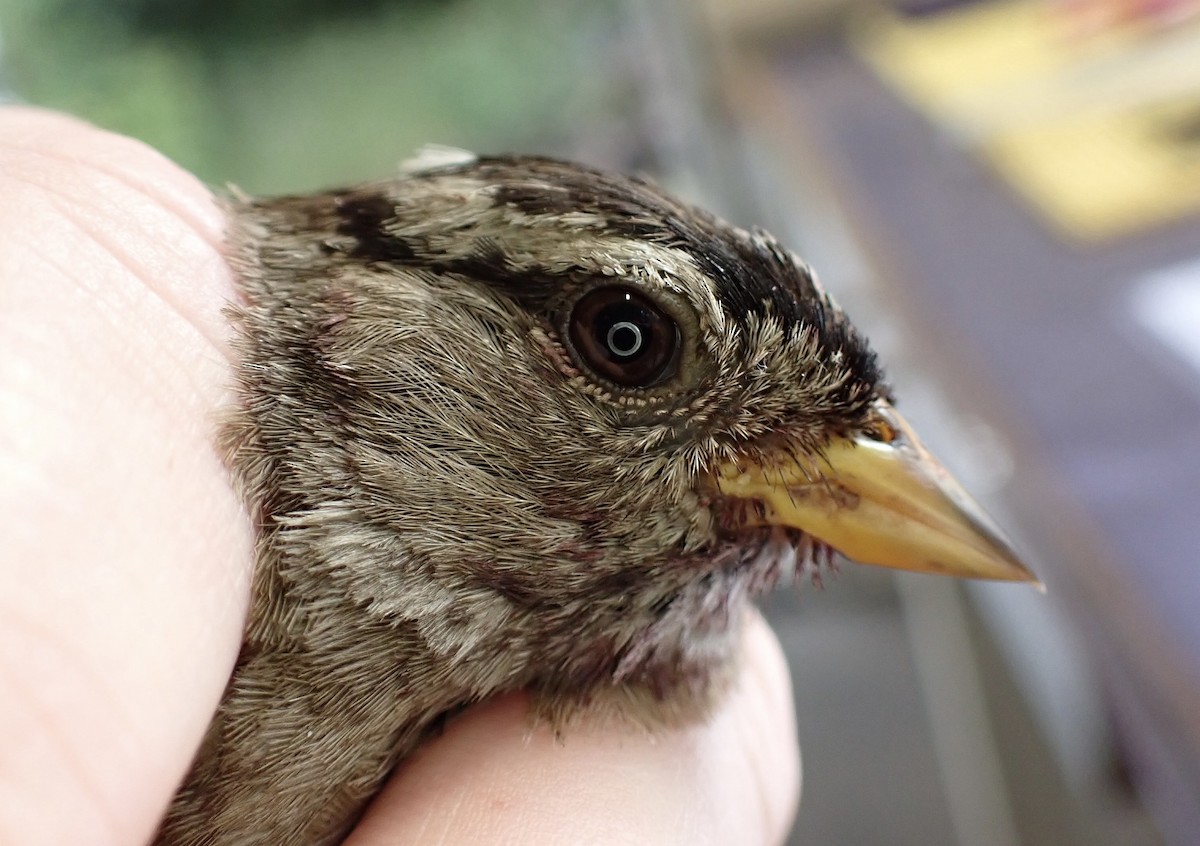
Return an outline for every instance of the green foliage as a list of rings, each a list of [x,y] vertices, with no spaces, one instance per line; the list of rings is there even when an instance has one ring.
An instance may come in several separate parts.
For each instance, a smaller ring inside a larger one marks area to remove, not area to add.
[[[225,16],[219,25],[202,26],[195,9],[167,22],[130,11],[132,0],[106,4],[67,0],[0,0],[0,34],[4,37],[6,71],[20,98],[75,113],[99,124],[145,140],[212,183],[232,182],[253,193],[307,190],[388,173],[420,144],[435,142],[487,150],[530,146],[586,112],[588,98],[597,93],[586,72],[589,50],[602,51],[602,40],[591,36],[611,26],[609,4],[539,0],[460,0],[456,2],[362,3],[353,14],[304,14],[317,0],[296,6],[296,20],[283,15],[284,4],[223,1],[208,11]],[[238,16],[235,8],[253,6],[256,11]]]

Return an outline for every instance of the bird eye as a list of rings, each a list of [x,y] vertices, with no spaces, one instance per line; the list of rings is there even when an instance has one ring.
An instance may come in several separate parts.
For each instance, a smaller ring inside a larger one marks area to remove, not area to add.
[[[577,301],[569,316],[568,332],[572,346],[585,365],[602,377],[619,385],[630,387],[652,387],[673,375],[677,363],[680,334],[676,323],[648,298],[634,289],[621,286],[606,286],[592,290]]]

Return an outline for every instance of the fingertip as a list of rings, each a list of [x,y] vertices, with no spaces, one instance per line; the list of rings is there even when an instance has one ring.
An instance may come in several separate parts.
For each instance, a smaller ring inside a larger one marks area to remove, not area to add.
[[[211,195],[197,180],[144,145],[60,115],[34,109],[0,108],[0,334],[0,507],[6,515],[0,571],[0,774],[17,780],[0,788],[0,840],[25,843],[132,842],[147,839],[211,716],[237,650],[248,591],[252,531],[215,448],[216,415],[229,396],[228,330],[221,312],[234,286],[220,251],[223,222]]]
[[[413,842],[523,844],[546,843],[646,844],[776,844],[785,841],[798,802],[800,768],[787,666],[776,638],[756,614],[745,630],[743,665],[735,688],[710,721],[652,737],[632,727],[583,723],[559,743],[547,729],[530,730],[524,696],[506,696],[470,710],[401,767],[349,839],[346,846],[379,846]]]
[[[748,620],[744,650],[745,659],[742,681],[733,695],[744,698],[722,713],[748,733],[739,746],[746,754],[746,769],[758,783],[757,795],[764,798],[762,817],[766,824],[764,832],[766,843],[781,843],[786,840],[798,810],[802,788],[802,758],[797,736],[795,706],[788,663],[779,639],[759,613],[755,612]]]

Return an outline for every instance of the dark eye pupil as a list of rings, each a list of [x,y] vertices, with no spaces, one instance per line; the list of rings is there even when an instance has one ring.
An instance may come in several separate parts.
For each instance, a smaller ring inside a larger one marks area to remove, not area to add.
[[[627,321],[622,321],[612,325],[607,332],[607,347],[617,357],[628,357],[633,356],[643,349],[642,330],[634,323]]]
[[[573,350],[586,367],[605,379],[624,386],[650,387],[670,377],[674,371],[679,343],[679,333],[675,322],[647,297],[635,289],[622,286],[604,286],[588,292],[575,305],[569,318],[568,333]]]

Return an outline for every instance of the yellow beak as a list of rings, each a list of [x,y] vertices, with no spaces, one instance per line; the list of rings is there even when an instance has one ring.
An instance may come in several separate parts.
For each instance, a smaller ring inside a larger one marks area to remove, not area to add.
[[[1005,535],[922,444],[903,419],[886,402],[877,405],[879,440],[862,436],[833,440],[811,466],[802,466],[783,448],[760,463],[730,462],[718,469],[717,487],[725,497],[758,503],[759,525],[779,525],[801,530],[859,563],[975,578],[1037,582],[1037,578],[1021,563]]]

